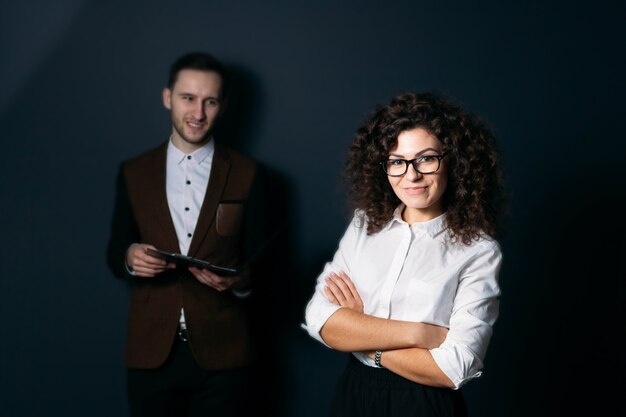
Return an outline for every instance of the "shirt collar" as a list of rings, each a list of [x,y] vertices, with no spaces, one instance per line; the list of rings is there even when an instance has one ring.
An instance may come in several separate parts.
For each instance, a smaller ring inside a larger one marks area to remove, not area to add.
[[[186,154],[176,147],[173,143],[170,136],[167,150],[168,158],[170,158],[178,164],[184,161],[187,156],[191,155],[194,161],[199,164],[208,158],[211,158],[214,152],[215,147],[213,137],[204,145],[190,154]]]
[[[445,218],[447,213],[444,213],[428,221],[424,222],[417,222],[410,226],[413,231],[424,230],[429,236],[434,237],[441,232],[446,229]],[[408,224],[402,219],[402,214],[406,206],[402,203],[395,209],[391,220],[385,227],[385,229],[390,228],[396,223],[404,225]]]

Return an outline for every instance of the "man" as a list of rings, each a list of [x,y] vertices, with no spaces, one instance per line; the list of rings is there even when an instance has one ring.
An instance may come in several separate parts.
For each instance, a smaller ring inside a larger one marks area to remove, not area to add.
[[[245,414],[241,407],[248,400],[249,370],[253,355],[246,305],[252,282],[249,266],[235,275],[221,276],[206,268],[177,264],[156,254],[152,250],[176,253],[228,267],[238,267],[245,261],[243,249],[253,186],[257,172],[257,162],[213,140],[212,132],[224,106],[225,73],[222,63],[206,53],[190,53],[181,57],[171,66],[168,85],[163,92],[163,104],[171,112],[172,130],[170,138],[156,148],[123,163],[118,178],[118,191],[108,251],[109,266],[116,276],[130,278],[133,285],[129,315],[126,356],[129,403],[132,416],[240,416]]]

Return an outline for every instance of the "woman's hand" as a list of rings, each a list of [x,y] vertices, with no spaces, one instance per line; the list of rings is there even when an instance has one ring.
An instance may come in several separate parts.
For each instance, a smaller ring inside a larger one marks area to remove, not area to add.
[[[326,295],[331,302],[342,307],[361,313],[363,313],[363,303],[357,290],[350,278],[343,271],[338,274],[332,273],[326,278],[326,285],[324,289]]]

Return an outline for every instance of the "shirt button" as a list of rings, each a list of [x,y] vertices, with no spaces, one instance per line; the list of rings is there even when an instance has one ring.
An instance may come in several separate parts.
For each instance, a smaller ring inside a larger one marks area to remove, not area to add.
[[[188,155],[187,158],[189,160],[192,158],[191,155]]]
[[[189,207],[185,207],[185,211],[189,211]]]
[[[193,235],[190,233],[188,233],[187,236],[190,237]]]
[[[191,181],[187,180],[186,183],[187,185],[191,184]]]

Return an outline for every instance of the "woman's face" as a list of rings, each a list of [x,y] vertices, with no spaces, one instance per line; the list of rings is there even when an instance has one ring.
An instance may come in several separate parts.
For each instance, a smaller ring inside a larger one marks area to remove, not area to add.
[[[440,160],[440,167],[435,173],[427,174],[422,174],[416,171],[413,164],[409,164],[407,171],[404,175],[396,177],[388,176],[389,183],[397,196],[406,206],[402,217],[409,224],[431,220],[443,213],[442,197],[446,189],[447,183],[447,170],[446,157]],[[426,156],[440,156],[443,152],[443,145],[437,138],[421,127],[401,132],[398,137],[396,146],[390,150],[388,159],[392,161],[399,159],[409,160]],[[420,165],[420,170],[425,171]]]

